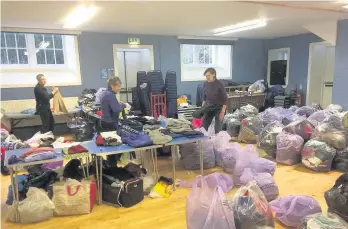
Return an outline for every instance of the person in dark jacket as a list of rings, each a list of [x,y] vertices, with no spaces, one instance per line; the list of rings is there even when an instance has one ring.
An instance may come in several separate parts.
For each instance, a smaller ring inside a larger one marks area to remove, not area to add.
[[[206,106],[209,108],[205,110],[203,117],[203,126],[207,131],[211,124],[214,117],[215,117],[215,134],[221,131],[222,125],[222,121],[224,118],[227,106],[227,94],[224,85],[221,81],[216,78],[216,70],[213,68],[209,68],[204,72],[205,78],[206,76],[206,81],[203,86],[204,88],[204,97],[202,107]]]
[[[108,80],[108,89],[104,93],[101,99],[101,105],[102,113],[101,122],[101,126],[103,130],[108,131],[119,130],[119,118],[120,112],[123,112],[127,105],[117,101],[116,94],[120,92],[121,88],[121,80],[115,76],[111,76]],[[110,166],[115,166],[120,158],[121,154],[111,155],[107,157]]]
[[[53,115],[50,109],[50,99],[53,98],[54,94],[58,92],[58,88],[54,87],[52,88],[52,92],[49,94],[45,86],[46,84],[46,77],[42,74],[37,74],[36,78],[38,82],[34,89],[34,93],[36,102],[36,114],[39,114],[42,122],[41,133],[45,133],[54,130],[54,126],[55,124]]]

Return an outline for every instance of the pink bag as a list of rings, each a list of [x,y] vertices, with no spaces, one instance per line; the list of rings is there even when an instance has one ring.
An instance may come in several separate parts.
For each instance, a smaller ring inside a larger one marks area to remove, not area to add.
[[[213,139],[214,145],[214,149],[215,155],[216,165],[222,167],[223,165],[222,159],[222,155],[225,151],[226,148],[230,148],[231,143],[230,145],[229,141],[231,138],[229,134],[225,131],[220,131],[216,136],[212,137]]]
[[[234,168],[236,164],[237,160],[238,157],[243,154],[243,150],[241,146],[237,143],[232,143],[234,144],[231,144],[223,150],[222,155],[222,166],[225,172],[229,173],[233,173]]]
[[[243,149],[242,153],[240,155],[237,159],[236,165],[235,166],[233,170],[233,180],[235,185],[239,186],[240,184],[240,177],[243,173],[244,169],[249,167],[251,159],[253,158],[257,158],[258,157],[258,153],[254,146],[252,145],[246,145]]]
[[[229,229],[235,229],[234,217],[232,208],[228,203],[226,198],[220,186],[216,187],[213,192],[209,189],[206,181],[200,176],[196,177],[197,182],[195,182],[190,193],[187,197],[186,204],[186,217],[187,229]],[[201,187],[198,187],[196,183],[201,182]]]
[[[311,197],[299,195],[300,196],[295,196],[289,195],[291,196],[286,196],[276,200],[269,202],[272,211],[276,213],[276,217],[284,224],[289,227],[295,227],[301,224],[301,219],[309,215],[317,213],[321,213],[321,208],[317,201]]]
[[[256,158],[251,158],[249,167],[256,171],[258,173],[269,173],[272,175],[274,175],[276,168],[276,163],[267,159],[263,158],[258,158],[258,157]]]
[[[209,188],[213,189],[218,186],[219,186],[222,188],[223,192],[228,192],[232,190],[233,186],[233,181],[231,176],[227,174],[223,173],[216,172],[209,175],[203,177],[204,180],[207,184]],[[193,182],[189,182],[180,180],[180,187],[186,187],[191,188],[194,184],[198,184],[199,188],[201,186],[201,182],[196,178]]]
[[[196,119],[198,118],[193,118],[192,121],[192,125],[194,129],[198,129],[202,127],[203,119],[204,118]]]

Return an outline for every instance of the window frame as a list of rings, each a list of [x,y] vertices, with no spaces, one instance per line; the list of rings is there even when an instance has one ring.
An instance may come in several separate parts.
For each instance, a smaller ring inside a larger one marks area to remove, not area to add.
[[[276,85],[271,85],[271,81],[270,77],[271,71],[271,61],[274,61],[272,57],[275,55],[280,55],[278,54],[284,53],[286,54],[287,62],[286,77],[285,81],[285,85],[280,85],[284,88],[286,88],[289,83],[290,73],[290,65],[291,51],[290,47],[284,47],[286,48],[273,49],[269,49],[268,51],[267,70],[267,76],[268,86],[271,87]],[[279,59],[281,58],[276,58]]]
[[[28,54],[29,53],[28,44],[27,34],[26,33],[22,33],[18,32],[19,33],[14,33],[15,35],[15,41],[16,47],[7,47],[6,34],[12,33],[14,32],[2,32],[0,33],[4,33],[4,37],[5,47],[0,47],[2,49],[6,49],[7,57],[7,62],[9,63],[8,54],[8,49],[14,49],[16,50],[18,63],[19,63],[19,57],[18,50],[21,49],[27,50]],[[25,38],[26,48],[18,48],[17,38],[17,34],[24,34],[25,36]],[[8,65],[9,67],[10,68],[14,68],[12,67],[17,66],[20,68],[25,68],[29,67],[29,56],[27,56],[28,62],[28,64],[5,64],[1,64],[1,68],[7,68]]]
[[[208,44],[215,47],[212,48],[212,64],[184,64],[183,61],[184,56],[183,47],[186,43],[182,43],[184,44],[180,44],[180,55],[181,81],[183,82],[202,81],[206,80],[204,76],[203,77],[203,73],[207,68],[212,67],[216,69],[218,73],[219,71],[219,67],[221,70],[221,68],[218,64],[218,46],[230,46],[230,51],[231,49],[230,56],[230,62],[231,64],[229,69],[230,71],[230,75],[226,77],[219,77],[219,79],[226,79],[231,80],[232,78],[233,62],[233,45],[220,45]],[[195,76],[188,76],[184,74],[183,73],[183,72],[185,68],[194,71],[198,71],[202,73],[200,74],[195,74]],[[195,45],[197,44],[193,44],[191,45]]]
[[[181,63],[186,67],[193,67],[191,68],[200,67],[209,67],[214,66],[214,65],[216,62],[216,60],[214,60],[214,52],[216,52],[217,47],[212,47],[212,63],[207,63],[209,64],[203,63],[205,64],[200,64],[194,63],[195,57],[195,53],[194,46],[199,46],[196,44],[181,44],[180,47],[180,51],[184,56],[184,49],[183,45],[191,45],[193,46],[192,55],[192,64],[187,64]],[[202,45],[205,46],[215,46],[213,45]]]

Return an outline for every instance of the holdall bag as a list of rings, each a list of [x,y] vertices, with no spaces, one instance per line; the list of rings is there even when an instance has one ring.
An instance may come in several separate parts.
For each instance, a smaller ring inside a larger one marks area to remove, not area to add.
[[[96,197],[96,185],[94,182],[85,180],[81,182],[73,179],[68,179],[64,182],[61,182],[53,184],[52,187],[53,194],[52,201],[55,205],[55,215],[62,216],[88,214],[92,211]]]
[[[108,175],[103,175],[102,192],[102,197],[103,201],[123,207],[128,208],[133,206],[139,203],[144,199],[143,184],[143,180],[140,178],[136,178],[121,182],[120,187],[112,186],[112,183],[115,181],[110,179]]]

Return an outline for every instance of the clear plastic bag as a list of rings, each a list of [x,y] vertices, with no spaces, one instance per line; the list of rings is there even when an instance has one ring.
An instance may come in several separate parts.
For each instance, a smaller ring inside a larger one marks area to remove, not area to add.
[[[277,151],[276,154],[276,161],[283,164],[292,165],[296,164],[300,162],[301,162],[301,151],[303,147],[304,141],[302,137],[298,135],[285,132],[281,132],[283,133],[278,134],[276,138]]]
[[[265,91],[266,89],[264,84],[264,80],[258,80],[256,81],[252,84],[249,86],[248,91],[249,92],[259,92],[261,93]]]
[[[196,228],[205,229],[221,228],[226,229],[236,229],[234,220],[233,211],[229,205],[227,200],[221,187],[217,186],[214,190],[214,193],[210,190],[205,180],[200,176],[195,179],[202,184],[199,188],[196,181],[193,186],[191,191],[186,200],[186,219],[187,229],[198,229]]]
[[[233,180],[235,185],[238,186],[240,185],[240,178],[243,173],[244,169],[249,167],[250,166],[250,162],[252,158],[257,158],[259,153],[257,151],[253,145],[246,145],[242,150],[237,156],[237,160],[235,165],[233,169]]]
[[[242,120],[241,124],[240,133],[239,131],[238,141],[249,144],[255,144],[257,141],[257,135],[259,135],[263,127],[263,123],[261,119],[257,116],[253,116],[255,117],[250,117]]]
[[[310,139],[311,136],[314,130],[314,127],[309,121],[305,120],[299,120],[294,122],[293,122],[286,126],[284,128],[285,131],[294,134],[296,134],[302,137],[305,141]]]
[[[337,104],[332,104],[328,105],[325,109],[326,110],[334,112],[341,112],[343,111],[343,107]]]
[[[263,128],[259,135],[257,139],[257,143],[258,147],[262,149],[267,153],[269,157],[274,158],[276,157],[277,146],[276,145],[276,138],[279,133],[281,133],[284,127],[280,122],[276,121],[274,121]]]
[[[248,104],[246,105],[241,107],[240,109],[240,113],[243,118],[255,116],[258,114],[258,109],[252,105]]]
[[[282,124],[284,125],[288,125],[293,122],[295,122],[301,120],[305,120],[306,118],[305,116],[301,116],[295,113],[293,113],[286,115],[282,120]]]
[[[297,229],[346,229],[348,228],[348,224],[343,221],[338,215],[330,213],[325,214],[321,213],[320,213],[309,215],[301,219],[301,224],[297,226]]]
[[[327,144],[327,143],[315,140],[309,140],[304,146],[301,152],[302,158],[302,162],[306,167],[311,169],[315,171],[326,172],[330,171],[331,170],[332,162],[334,158],[336,153],[336,149],[335,149]]]
[[[318,110],[319,109],[314,108],[316,107],[310,106],[305,106],[298,108],[296,111],[297,114],[301,116],[305,116],[308,117]]]
[[[348,136],[344,130],[340,130],[333,128],[333,126],[328,123],[323,123],[318,125],[316,129],[314,131],[311,138],[314,139],[325,142],[331,146],[337,149],[342,149],[346,147],[347,145],[348,140]]]
[[[344,173],[337,179],[334,186],[329,190],[325,192],[325,199],[328,206],[328,211],[334,213],[338,215],[347,222],[348,222],[348,173]]]
[[[340,171],[344,172],[348,172],[348,147],[343,148],[345,149],[339,150],[338,150],[333,161],[332,168],[337,170]]]
[[[232,137],[238,137],[240,131],[241,121],[237,119],[233,118],[232,118],[228,121],[227,126],[227,130],[228,134]]]
[[[30,187],[27,193],[27,198],[22,201],[18,203],[19,222],[24,224],[31,223],[35,223],[47,220],[53,217],[54,210],[55,206],[53,202],[50,200],[45,191],[34,187]],[[12,222],[16,222],[15,218],[16,210],[13,204],[9,209],[7,219]]]
[[[321,123],[326,119],[328,119],[331,115],[332,117],[333,113],[329,111],[325,110],[319,110],[321,111],[317,111],[313,113],[313,114],[309,116],[307,120],[312,123],[312,125],[316,127],[317,126]]]
[[[274,228],[274,221],[272,213],[268,203],[264,195],[258,186],[256,181],[252,181],[245,186],[239,188],[233,198],[232,206],[235,220],[236,228],[241,229],[248,229],[269,227]]]
[[[269,203],[272,211],[276,213],[276,216],[280,222],[289,227],[295,227],[301,223],[301,219],[307,216],[312,214],[321,213],[321,208],[319,204],[316,200],[309,196],[297,195],[288,195],[290,196],[285,196],[278,199],[274,200]]]

